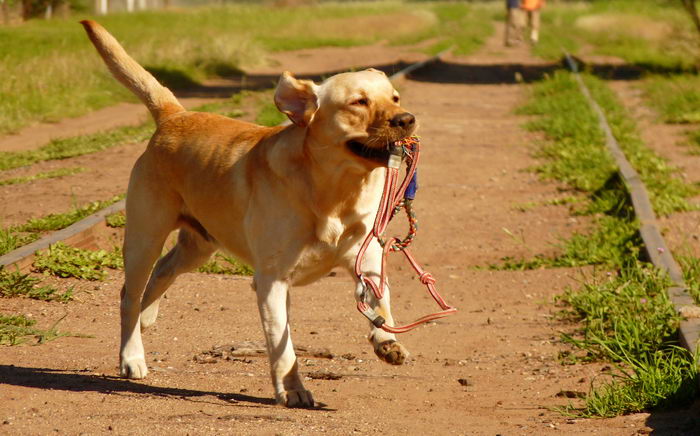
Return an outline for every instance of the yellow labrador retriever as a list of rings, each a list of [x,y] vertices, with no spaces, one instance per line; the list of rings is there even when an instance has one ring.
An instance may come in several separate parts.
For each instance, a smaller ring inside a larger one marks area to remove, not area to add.
[[[307,284],[327,275],[333,267],[343,266],[351,273],[359,245],[371,229],[380,199],[389,144],[412,134],[416,128],[415,117],[400,107],[398,94],[384,73],[373,69],[336,75],[318,85],[285,72],[280,78],[274,97],[277,107],[293,121],[290,126],[265,127],[216,115],[186,111],[171,92],[134,61],[104,28],[92,21],[82,21],[88,35],[114,76],[143,101],[156,121],[157,130],[131,172],[126,202],[127,226],[124,246],[125,282],[121,295],[121,328],[120,373],[125,377],[140,379],[148,374],[140,330],[155,323],[160,298],[178,275],[199,267],[220,247],[255,267],[254,286],[269,354],[273,386],[277,402],[290,407],[313,407],[312,394],[304,388],[293,348],[288,321],[289,286]],[[370,339],[378,356],[390,364],[402,364],[408,353],[393,335],[371,326]],[[373,280],[379,281],[381,250],[376,241],[366,255],[364,269]],[[178,244],[152,268],[159,256],[167,236],[179,227]],[[388,297],[369,304],[392,325]],[[356,295],[362,291],[362,285],[356,281]]]

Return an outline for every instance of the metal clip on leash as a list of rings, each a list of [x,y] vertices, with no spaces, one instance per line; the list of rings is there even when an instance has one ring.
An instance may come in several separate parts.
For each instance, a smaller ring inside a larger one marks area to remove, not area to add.
[[[390,153],[387,166],[384,188],[379,207],[372,230],[365,239],[358,253],[355,264],[355,273],[363,288],[361,293],[358,297],[357,308],[376,327],[391,333],[401,333],[409,331],[421,324],[433,320],[444,317],[456,312],[456,308],[447,304],[437,291],[434,277],[428,272],[423,270],[407,249],[415,236],[417,225],[411,204],[417,188],[416,173],[419,154],[419,141],[417,137],[413,136],[396,142],[390,148]],[[376,313],[368,303],[369,297],[368,291],[371,290],[377,300],[381,300],[384,295],[384,288],[386,281],[386,257],[390,251],[402,251],[437,304],[441,307],[442,311],[427,315],[407,325],[395,327],[387,325],[385,319]],[[364,255],[373,237],[376,238],[383,248],[380,279],[379,287],[361,272],[361,266]],[[402,241],[392,237],[385,241],[380,238],[386,229],[390,220],[402,207],[406,209],[409,220],[410,229],[407,237]],[[407,161],[406,177],[397,189],[398,171],[405,156]]]

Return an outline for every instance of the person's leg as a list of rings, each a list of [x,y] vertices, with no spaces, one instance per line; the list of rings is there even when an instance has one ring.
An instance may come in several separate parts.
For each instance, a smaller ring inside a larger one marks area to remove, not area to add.
[[[505,46],[512,46],[512,40],[514,32],[514,9],[509,7],[508,6],[506,15],[505,36],[504,42]]]
[[[534,44],[538,43],[539,38],[540,22],[540,11],[541,10],[537,9],[530,12],[530,41]]]

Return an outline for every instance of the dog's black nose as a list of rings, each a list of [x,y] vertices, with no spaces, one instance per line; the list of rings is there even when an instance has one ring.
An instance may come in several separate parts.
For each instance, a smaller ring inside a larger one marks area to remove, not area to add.
[[[415,123],[415,118],[413,114],[406,112],[395,115],[389,122],[391,127],[401,127],[405,128],[410,126]]]

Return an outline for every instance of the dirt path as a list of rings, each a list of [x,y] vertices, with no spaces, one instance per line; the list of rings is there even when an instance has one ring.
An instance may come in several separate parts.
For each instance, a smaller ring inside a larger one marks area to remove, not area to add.
[[[647,434],[664,419],[641,413],[609,420],[573,420],[550,409],[571,401],[557,396],[560,391],[586,391],[600,368],[595,366],[561,366],[557,360],[559,330],[571,328],[552,321],[552,298],[577,281],[575,271],[561,269],[513,272],[478,269],[505,256],[526,256],[551,250],[551,243],[586,224],[572,220],[564,206],[542,206],[518,209],[518,205],[544,202],[562,195],[554,185],[543,183],[525,169],[535,164],[529,144],[535,139],[520,127],[525,120],[512,112],[527,97],[527,86],[515,83],[515,73],[536,74],[549,68],[530,58],[524,49],[502,50],[498,34],[476,56],[452,59],[402,86],[403,105],[415,112],[419,120],[424,151],[417,207],[421,228],[414,252],[438,280],[438,286],[447,300],[459,308],[458,314],[421,328],[400,338],[413,354],[407,365],[392,368],[376,360],[365,338],[367,324],[354,309],[351,280],[341,275],[292,291],[293,332],[295,344],[330,349],[333,359],[300,357],[301,372],[308,375],[307,385],[322,406],[315,410],[289,410],[273,406],[266,358],[210,359],[208,363],[198,363],[193,356],[218,346],[247,341],[263,341],[249,279],[191,273],[179,278],[163,302],[159,322],[144,335],[151,373],[142,383],[117,378],[118,296],[123,274],[114,272],[106,282],[53,281],[63,286],[75,285],[81,300],[64,305],[17,299],[3,300],[3,311],[29,313],[45,328],[65,314],[60,329],[89,335],[93,338],[63,337],[42,346],[3,347],[0,356],[0,434],[219,434],[306,435],[313,434],[454,435],[589,434],[620,435]],[[395,258],[389,273],[393,284],[393,308],[400,322],[413,319],[434,308]],[[315,373],[339,374],[339,380],[317,379]]]

